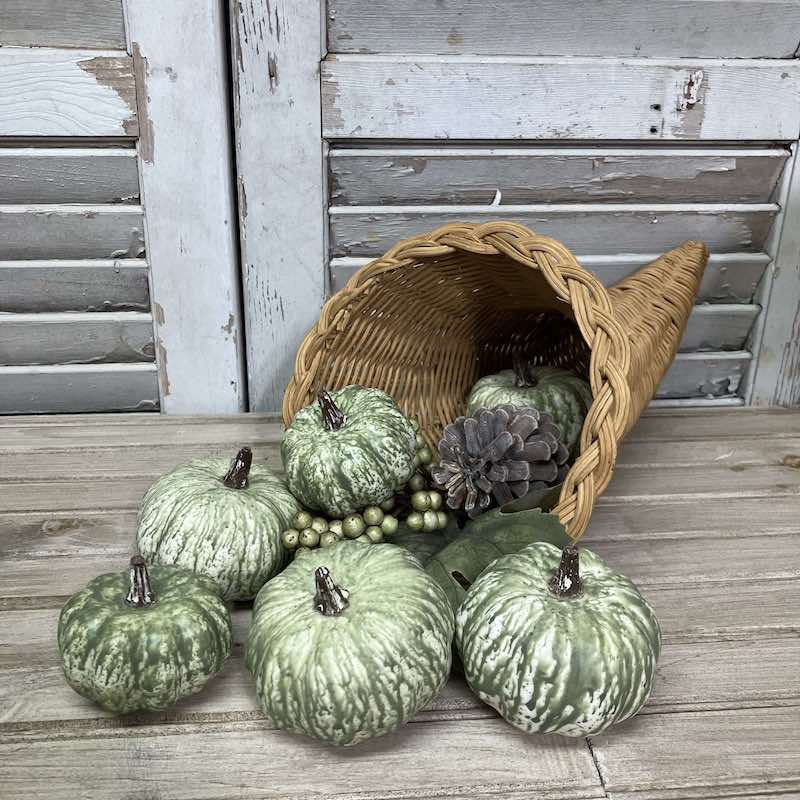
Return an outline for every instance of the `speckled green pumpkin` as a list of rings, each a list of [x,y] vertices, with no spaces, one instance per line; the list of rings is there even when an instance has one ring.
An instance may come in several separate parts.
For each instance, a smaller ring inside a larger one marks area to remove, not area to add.
[[[598,557],[584,548],[574,555],[580,564],[580,580],[564,579],[561,549],[547,543],[534,543],[516,554],[501,557],[474,582],[456,615],[456,640],[470,688],[485,702],[495,708],[508,722],[524,731],[580,736],[595,734],[636,714],[650,695],[660,646],[660,627],[650,606],[629,579],[613,571]],[[551,582],[560,575],[565,592],[576,591],[575,596],[561,596]]]
[[[150,563],[178,565],[212,577],[218,582],[226,599],[249,599],[254,597],[267,580],[284,567],[288,553],[281,543],[281,532],[289,527],[300,506],[281,479],[265,466],[247,464],[242,487],[236,488],[243,478],[225,481],[228,474],[235,470],[236,463],[224,458],[200,459],[179,467],[157,480],[144,495],[138,518],[137,548]],[[248,448],[243,448],[236,460],[245,452],[250,456]]]
[[[305,507],[319,510],[332,517],[340,518],[366,506],[378,504],[394,494],[413,474],[416,451],[415,432],[410,419],[403,414],[389,395],[382,391],[353,385],[324,396],[331,402],[309,405],[298,412],[285,434],[281,449],[288,487]]]
[[[407,550],[390,544],[370,545],[347,541],[301,556],[262,589],[256,600],[245,660],[254,677],[258,699],[268,717],[281,729],[308,735],[335,745],[351,745],[392,731],[430,702],[446,682],[450,668],[454,618],[444,592]],[[319,574],[327,569],[334,594],[320,597]],[[338,598],[341,605],[327,608],[325,602]]]
[[[561,430],[562,439],[569,450],[573,453],[579,440],[585,416],[593,401],[590,384],[568,370],[554,367],[532,367],[526,370],[532,385],[519,385],[522,381],[515,370],[505,370],[479,379],[470,392],[467,402],[467,416],[482,408],[492,408],[505,404],[535,408],[552,416],[555,423]]]
[[[126,600],[130,593],[134,570],[101,575],[91,580],[85,588],[71,597],[61,611],[58,626],[58,642],[65,679],[74,690],[110,711],[120,713],[162,709],[172,706],[181,698],[199,691],[223,667],[231,648],[231,618],[216,583],[207,577],[177,567],[157,566],[149,570],[150,600],[141,606],[130,605]]]

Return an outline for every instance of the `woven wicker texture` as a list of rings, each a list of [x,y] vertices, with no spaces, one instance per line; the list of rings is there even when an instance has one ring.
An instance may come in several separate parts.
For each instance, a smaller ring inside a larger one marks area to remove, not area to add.
[[[676,353],[709,254],[702,243],[686,242],[607,291],[593,274],[584,269],[565,246],[515,223],[493,222],[485,225],[453,224],[401,242],[355,274],[346,286],[325,304],[318,322],[305,338],[296,357],[295,372],[284,395],[283,416],[288,425],[298,410],[313,401],[318,390],[358,384],[380,388],[391,394],[406,412],[416,416],[429,443],[438,442],[443,426],[464,412],[466,396],[478,377],[510,366],[510,349],[523,340],[530,355],[537,357],[534,321],[544,311],[558,311],[575,322],[584,340],[566,334],[560,343],[548,338],[537,358],[588,371],[594,399],[583,427],[579,453],[564,483],[558,504],[553,510],[575,540],[586,530],[595,501],[611,479],[619,441],[638,419]]]

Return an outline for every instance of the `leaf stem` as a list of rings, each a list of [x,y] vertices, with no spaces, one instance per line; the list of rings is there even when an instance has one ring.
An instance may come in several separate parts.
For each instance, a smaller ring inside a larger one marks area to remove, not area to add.
[[[233,489],[242,489],[248,486],[249,475],[252,463],[252,450],[248,447],[242,447],[238,452],[232,462],[230,468],[222,480],[223,484],[227,487]]]
[[[572,598],[581,595],[583,591],[583,586],[579,572],[579,552],[577,546],[573,544],[563,548],[559,566],[549,583],[550,591],[559,598]]]
[[[332,431],[337,431],[346,423],[346,417],[333,400],[329,393],[322,389],[318,394],[317,398],[321,409],[323,421],[327,430]]]
[[[157,599],[156,593],[151,589],[148,570],[145,561],[141,555],[134,555],[130,561],[130,578],[129,591],[125,598],[126,605],[136,608],[141,608],[151,606],[156,603]]]
[[[342,613],[349,605],[349,591],[335,584],[327,567],[318,567],[315,571],[316,592],[314,599],[315,608],[325,616],[336,616]]]

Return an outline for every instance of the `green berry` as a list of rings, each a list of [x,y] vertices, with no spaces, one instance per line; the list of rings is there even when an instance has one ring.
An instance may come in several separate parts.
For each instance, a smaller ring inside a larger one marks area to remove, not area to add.
[[[345,518],[342,523],[342,528],[344,533],[348,538],[355,539],[362,535],[366,527],[363,518],[359,515],[354,514],[346,517]]]
[[[406,524],[411,530],[419,531],[423,529],[424,522],[423,515],[418,512],[412,512],[407,516],[406,520]]]
[[[419,430],[420,427],[418,419],[415,417],[411,417],[410,419],[411,425],[415,432]]]
[[[419,463],[426,465],[432,463],[433,457],[431,450],[426,446],[417,451],[417,456],[421,462]]]
[[[446,512],[442,511],[437,511],[438,527],[440,530],[446,528],[448,521],[448,516]]]
[[[311,548],[303,546],[299,546],[296,551],[295,549],[294,556],[295,559],[299,557],[308,553],[312,552]]]
[[[427,487],[427,483],[424,476],[420,472],[416,472],[409,481],[408,486],[409,490],[413,492],[424,491]]]
[[[329,526],[327,520],[321,517],[315,517],[312,521],[311,525],[309,526],[321,534],[328,530]]]
[[[392,536],[397,532],[399,524],[397,518],[391,515],[386,515],[380,525],[382,531],[385,536]]]
[[[411,497],[411,504],[414,510],[420,512],[424,512],[430,509],[431,506],[428,492],[424,491],[416,491]]]
[[[438,517],[437,512],[429,510],[424,512],[423,517],[423,530],[426,532],[432,532],[438,528]]]
[[[421,449],[426,446],[425,440],[421,434],[417,433],[415,440],[417,450]]]
[[[441,510],[442,505],[442,496],[439,492],[435,491],[429,491],[428,493],[430,505],[430,508],[435,511]]]
[[[412,462],[414,467],[417,468],[421,465],[421,461],[419,455],[415,455]]]
[[[322,533],[320,537],[320,547],[325,548],[332,546],[338,542],[338,538],[332,531],[327,531]]]
[[[340,520],[332,520],[329,524],[329,531],[333,533],[340,539],[344,537],[343,526],[343,522]]]
[[[389,512],[393,510],[395,506],[395,498],[392,496],[379,504],[380,508],[385,512]]]
[[[292,524],[295,529],[301,530],[305,528],[311,527],[313,519],[312,515],[306,511],[299,511],[293,519]]]
[[[385,513],[377,506],[369,506],[363,511],[362,515],[363,519],[367,526],[379,526],[383,519]]]
[[[365,535],[369,538],[372,543],[378,543],[382,542],[383,538],[383,533],[380,527],[375,525],[376,526],[370,526],[366,528]]]
[[[287,529],[281,534],[282,542],[285,548],[292,550],[296,549],[299,544],[299,540],[300,532],[295,529]]]
[[[318,546],[320,539],[320,533],[316,530],[310,527],[302,530],[299,536],[299,541],[302,546],[309,548],[313,548]]]

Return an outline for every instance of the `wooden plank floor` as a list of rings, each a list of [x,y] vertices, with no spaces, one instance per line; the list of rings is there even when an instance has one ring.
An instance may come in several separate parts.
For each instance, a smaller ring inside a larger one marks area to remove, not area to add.
[[[800,471],[784,464],[786,455],[800,454],[800,411],[717,409],[710,411],[662,410],[648,413],[622,446],[617,472],[595,512],[585,543],[638,582],[662,620],[665,643],[652,699],[639,717],[591,740],[523,736],[500,720],[456,679],[404,730],[351,750],[339,751],[276,730],[258,710],[242,656],[251,611],[243,605],[234,610],[236,648],[223,674],[203,693],[166,712],[120,718],[105,713],[72,692],[61,677],[55,643],[57,612],[64,599],[98,572],[123,569],[132,550],[137,502],[156,475],[185,459],[205,453],[233,453],[241,444],[251,444],[259,461],[277,466],[280,425],[270,416],[172,418],[144,415],[114,415],[0,418],[0,798],[195,800],[338,798],[369,800],[376,798],[635,798],[639,800],[734,797],[787,800],[800,797]]]

